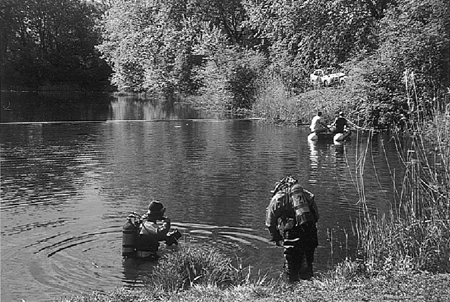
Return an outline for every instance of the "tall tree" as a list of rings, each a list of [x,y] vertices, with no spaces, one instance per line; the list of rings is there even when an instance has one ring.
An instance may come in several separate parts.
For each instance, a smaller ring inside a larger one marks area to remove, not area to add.
[[[402,0],[397,7],[391,9],[382,21],[381,46],[380,53],[384,53],[384,58],[389,59],[399,72],[402,73],[406,70],[413,71],[416,75],[416,80],[418,85],[427,90],[434,91],[441,88],[450,86],[450,2],[445,0]]]
[[[246,46],[251,44],[250,34],[242,25],[242,21],[246,18],[244,9],[240,0],[221,1],[199,0],[148,0],[144,1],[114,0],[103,20],[103,43],[98,47],[114,68],[113,82],[121,89],[128,89],[132,91],[158,91],[171,90],[188,91],[195,87],[192,74],[194,66],[200,62],[199,60],[204,54],[192,50],[206,41],[202,38],[205,30],[218,29],[226,39],[222,42],[229,45]]]
[[[100,61],[94,47],[99,41],[99,35],[95,28],[95,23],[101,13],[99,5],[93,2],[88,2],[80,0],[5,0],[2,9],[2,20],[4,24],[2,38],[2,55],[4,66],[10,76],[6,79],[1,79],[12,85],[36,86],[45,82],[51,83],[63,81],[83,83],[91,80],[95,80],[98,76],[107,77],[108,67]]]
[[[380,45],[374,53],[358,62],[353,62],[355,73],[361,81],[357,81],[367,93],[366,107],[379,113],[384,119],[383,123],[392,125],[399,119],[401,114],[414,118],[423,117],[427,114],[431,114],[433,108],[438,108],[438,103],[450,85],[450,3],[446,0],[398,0],[397,6],[393,6],[386,10],[385,15],[380,21]]]
[[[371,51],[377,46],[377,34],[376,19],[373,12],[368,8],[368,4],[375,5],[374,1],[337,0],[333,1],[323,0],[245,0],[244,4],[249,15],[248,25],[257,31],[263,47],[268,49],[272,62],[278,64],[280,70],[286,71],[290,69],[290,81],[301,81],[314,68],[321,67],[338,66],[354,55],[362,50]],[[383,9],[381,3],[378,11]]]
[[[110,63],[114,69],[113,82],[122,90],[138,91],[153,90],[169,90],[181,83],[176,80],[180,74],[176,74],[178,59],[183,60],[184,52],[189,52],[190,44],[193,38],[191,29],[183,24],[189,24],[189,20],[185,15],[186,7],[182,1],[138,1],[116,0],[105,15],[102,24],[103,43],[98,47],[105,57]]]

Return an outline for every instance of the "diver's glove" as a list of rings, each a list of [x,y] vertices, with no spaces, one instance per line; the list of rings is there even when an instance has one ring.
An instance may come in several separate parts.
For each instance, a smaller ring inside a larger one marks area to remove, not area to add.
[[[175,244],[176,245],[178,245],[178,239],[181,238],[182,235],[181,234],[178,230],[179,229],[175,229],[175,230],[168,233],[166,238],[165,241],[166,245],[171,246]]]
[[[273,231],[275,232],[270,232],[271,234],[271,240],[269,241],[276,242],[274,243],[278,246],[283,246],[283,238],[278,231]]]

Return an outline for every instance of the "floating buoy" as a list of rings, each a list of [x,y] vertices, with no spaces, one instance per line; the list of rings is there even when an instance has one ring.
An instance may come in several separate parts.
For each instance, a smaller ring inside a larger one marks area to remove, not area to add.
[[[312,133],[308,135],[308,140],[314,140],[312,141],[317,140],[318,140],[318,135],[316,133]]]
[[[340,142],[338,141],[343,141],[349,139],[349,138],[351,134],[351,133],[349,130],[348,132],[342,133],[338,133],[334,135],[333,139],[336,143],[336,141]]]

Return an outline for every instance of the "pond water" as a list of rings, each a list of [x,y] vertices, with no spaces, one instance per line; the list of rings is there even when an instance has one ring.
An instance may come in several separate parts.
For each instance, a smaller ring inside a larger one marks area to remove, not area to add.
[[[206,249],[217,249],[245,267],[250,267],[253,275],[279,277],[283,264],[282,249],[271,244],[264,224],[265,212],[275,182],[287,175],[295,176],[309,190],[315,194],[321,216],[318,226],[320,243],[316,253],[315,271],[323,271],[355,252],[356,243],[352,228],[359,215],[358,175],[363,175],[365,199],[372,212],[386,212],[393,197],[393,175],[402,168],[397,162],[395,148],[386,137],[380,135],[371,138],[355,133],[352,140],[340,145],[329,142],[307,142],[308,127],[283,127],[268,125],[256,120],[227,119],[191,109],[186,105],[106,95],[68,95],[63,98],[45,95],[2,93],[1,137],[1,301],[47,301],[67,294],[109,290],[122,286],[142,286],[142,280],[152,269],[152,263],[132,260],[123,261],[121,256],[122,228],[128,214],[133,211],[144,213],[151,199],[163,201],[173,225],[183,233],[180,245],[194,245]],[[358,159],[365,151],[364,173],[357,170]],[[162,247],[161,254],[177,251]]]

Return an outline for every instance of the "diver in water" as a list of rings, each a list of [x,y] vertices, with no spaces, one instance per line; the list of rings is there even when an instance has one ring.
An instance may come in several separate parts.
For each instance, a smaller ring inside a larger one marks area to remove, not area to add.
[[[284,247],[285,264],[286,272],[289,278],[289,282],[295,282],[301,279],[310,279],[313,275],[313,270],[314,252],[318,245],[318,240],[316,224],[319,218],[319,214],[315,199],[313,194],[297,183],[292,186],[280,191],[273,190],[274,194],[267,209],[266,216],[266,225],[271,236],[271,241],[275,241],[276,245]],[[303,270],[303,261],[304,257],[306,261],[306,270]]]
[[[157,252],[158,250],[160,241],[166,241],[167,245],[177,244],[177,238],[169,234],[171,226],[170,219],[164,216],[166,210],[160,201],[154,200],[149,205],[148,212],[141,217],[142,223],[141,221],[137,244],[137,257],[149,257],[158,258]]]

